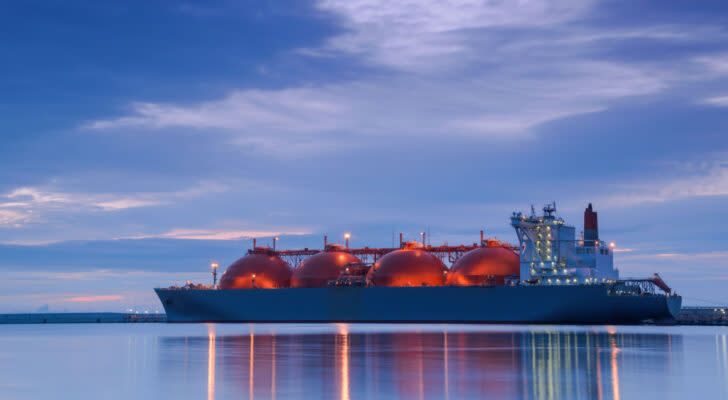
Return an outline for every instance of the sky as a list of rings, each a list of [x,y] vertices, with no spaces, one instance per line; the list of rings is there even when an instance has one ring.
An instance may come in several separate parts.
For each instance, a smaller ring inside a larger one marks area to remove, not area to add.
[[[209,263],[216,260],[224,267],[245,254],[255,236],[262,245],[279,235],[278,248],[321,247],[325,233],[334,242],[350,231],[353,246],[390,246],[395,232],[413,240],[428,229],[432,243],[474,243],[484,228],[486,235],[514,243],[517,239],[508,222],[509,214],[556,201],[559,215],[581,230],[587,202],[599,212],[600,238],[616,242],[615,264],[624,276],[643,277],[658,272],[691,305],[728,304],[728,2],[707,0],[699,2],[561,0],[421,1],[351,0],[297,1],[116,1],[70,2],[46,0],[7,3],[0,14],[0,307],[0,312],[161,310],[151,288],[192,281],[210,283]]]

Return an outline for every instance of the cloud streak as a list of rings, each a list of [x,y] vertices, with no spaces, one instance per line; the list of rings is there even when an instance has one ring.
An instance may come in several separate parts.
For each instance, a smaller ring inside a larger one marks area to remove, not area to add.
[[[147,234],[124,238],[127,239],[137,239],[160,238],[178,239],[199,240],[233,240],[266,237],[271,237],[281,235],[302,235],[311,234],[312,230],[294,229],[266,230],[239,230],[235,231],[203,229],[174,229],[167,232],[159,234]]]
[[[65,192],[34,187],[20,187],[0,196],[0,227],[21,227],[25,224],[40,221],[44,213],[51,212],[112,212],[135,208],[158,206],[170,203],[177,200],[200,196],[212,193],[218,193],[228,189],[224,186],[212,183],[203,183],[199,185],[184,190],[168,192],[143,192],[130,194],[114,193],[98,193],[94,194]]]
[[[66,302],[77,303],[93,303],[97,302],[118,301],[124,299],[124,297],[120,295],[90,295],[88,296],[78,296],[65,299]]]
[[[658,180],[652,180],[648,182],[636,183],[625,185],[617,185],[613,187],[615,194],[606,197],[603,203],[608,206],[626,207],[644,203],[659,203],[697,197],[728,196],[728,160],[714,160],[697,164],[691,163],[679,164],[677,170],[665,175],[673,175],[677,178]]]
[[[0,227],[6,226],[7,227],[18,227],[32,219],[31,213],[27,211],[20,211],[9,209],[0,209]]]
[[[719,76],[728,75],[728,54],[721,53],[715,54],[702,56],[695,59],[696,62],[704,66],[713,74]]]
[[[728,96],[719,96],[715,97],[712,97],[704,99],[701,103],[713,106],[722,107],[728,107]]]
[[[518,71],[500,72],[494,71],[487,75],[474,77],[469,81],[437,81],[414,77],[385,78],[316,87],[266,91],[254,90],[237,90],[224,99],[185,106],[172,104],[134,104],[132,115],[114,119],[89,122],[85,127],[97,130],[123,129],[132,127],[150,129],[184,128],[208,131],[222,131],[233,137],[236,144],[257,146],[270,151],[280,151],[301,142],[314,143],[311,148],[322,148],[329,141],[338,145],[350,142],[351,136],[379,138],[392,135],[401,137],[448,136],[475,137],[501,140],[524,138],[535,125],[562,117],[602,110],[614,99],[659,91],[664,85],[660,78],[643,71],[610,63],[592,61],[560,67],[562,76],[543,79],[527,76],[529,71],[522,71],[523,77],[512,76]]]
[[[422,2],[412,1],[394,2],[383,0],[326,0],[317,2],[317,8],[340,17],[346,32],[328,40],[324,48],[315,50],[320,54],[327,52],[342,52],[361,56],[373,63],[410,71],[431,70],[455,64],[469,53],[477,50],[469,43],[474,31],[485,28],[545,28],[553,24],[567,22],[584,14],[594,2],[588,1],[560,0],[550,1],[539,0],[524,2],[459,0],[439,2]]]

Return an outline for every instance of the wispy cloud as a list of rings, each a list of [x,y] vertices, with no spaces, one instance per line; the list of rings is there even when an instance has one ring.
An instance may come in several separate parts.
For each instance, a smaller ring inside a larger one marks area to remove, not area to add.
[[[29,246],[43,246],[62,242],[68,240],[64,238],[59,238],[54,240],[12,240],[4,241],[0,242],[0,245],[6,245]],[[7,225],[6,227],[20,228],[24,226],[23,224]],[[30,220],[27,220],[23,222],[30,222]],[[2,227],[1,223],[0,227]]]
[[[165,238],[178,239],[211,240],[236,240],[245,238],[264,237],[269,237],[281,235],[302,235],[311,234],[312,230],[296,229],[266,230],[244,230],[232,231],[222,230],[200,229],[174,229],[167,232],[159,234],[146,234],[129,237],[127,239]]]
[[[58,280],[81,281],[91,281],[112,278],[122,278],[137,277],[152,274],[159,274],[140,270],[125,271],[123,270],[99,269],[93,269],[89,270],[65,272],[37,270],[18,272],[5,272],[7,279],[23,279],[37,281],[41,279],[54,281]],[[167,275],[173,275],[169,273]]]
[[[53,191],[47,191],[33,187],[21,187],[1,196],[8,200],[0,203],[0,207],[9,208],[30,209],[40,207],[52,207],[56,208],[61,207],[72,206],[91,207],[107,211],[119,210],[127,208],[143,207],[161,204],[161,200],[155,200],[156,194],[141,194],[139,199],[132,196],[113,194],[96,194],[92,195],[88,194],[68,193]]]
[[[623,272],[627,272],[627,275],[639,273],[650,273],[659,272],[682,278],[701,275],[705,278],[725,275],[726,267],[728,267],[728,251],[710,251],[708,252],[682,253],[674,252],[629,254],[621,255],[615,258],[615,262]]]
[[[383,0],[322,0],[317,3],[317,8],[338,16],[345,31],[329,39],[323,47],[312,49],[299,49],[301,53],[316,56],[328,56],[346,54],[357,56],[369,63],[407,71],[423,73],[455,68],[455,73],[462,74],[462,64],[476,64],[481,68],[532,65],[540,69],[546,66],[541,62],[534,64],[536,60],[560,59],[562,65],[592,59],[585,53],[607,41],[621,41],[644,39],[678,42],[694,41],[724,40],[726,33],[722,27],[705,25],[697,26],[671,24],[631,27],[590,26],[582,23],[593,14],[597,1],[551,0],[536,0],[515,2],[458,0],[430,2],[394,2]],[[705,66],[723,72],[728,70],[728,58],[724,55],[705,55],[696,60]]]
[[[526,139],[532,136],[534,127],[553,120],[606,109],[617,99],[661,91],[680,79],[682,69],[672,64],[640,64],[595,57],[594,49],[600,41],[627,41],[639,38],[668,41],[696,40],[701,36],[686,27],[667,25],[629,29],[586,27],[576,23],[592,11],[594,2],[566,0],[517,2],[489,2],[467,1],[401,3],[376,0],[337,1],[327,0],[316,3],[318,8],[337,17],[344,31],[329,38],[321,47],[298,50],[299,54],[353,58],[359,63],[375,65],[388,73],[359,76],[355,81],[301,85],[281,90],[232,89],[229,95],[221,99],[189,104],[139,102],[131,104],[131,112],[123,116],[87,122],[83,127],[94,130],[110,130],[130,128],[155,129],[188,129],[223,134],[230,142],[272,154],[292,155],[335,150],[375,142],[383,137],[461,136],[497,140]]]
[[[719,260],[723,261],[728,260],[728,251],[711,251],[713,252],[695,253],[659,253],[649,254],[627,255],[622,258],[628,260],[649,259],[653,259],[657,258],[687,261],[696,260]]]
[[[407,70],[427,70],[452,64],[476,49],[471,44],[473,36],[479,35],[477,29],[490,28],[542,28],[558,23],[572,20],[580,16],[592,6],[592,1],[557,0],[553,1],[538,0],[525,2],[491,1],[486,2],[465,0],[430,2],[395,2],[383,0],[325,0],[316,3],[320,9],[334,14],[340,17],[347,32],[329,39],[324,49],[317,49],[318,53],[336,51],[359,55],[375,63]]]
[[[239,90],[224,99],[185,106],[172,104],[136,104],[132,115],[115,119],[91,122],[86,126],[93,129],[116,129],[133,126],[151,129],[180,128],[220,130],[232,136],[235,143],[257,146],[273,153],[305,142],[311,151],[340,149],[355,135],[374,137],[396,136],[405,137],[439,136],[443,135],[503,139],[523,138],[533,126],[561,117],[604,109],[610,100],[626,96],[650,93],[661,89],[664,85],[658,75],[609,63],[592,61],[559,67],[561,76],[544,79],[529,77],[528,71],[494,71],[484,76],[475,77],[465,84],[462,80],[435,81],[414,77],[391,77],[317,87],[267,91],[253,90]]]
[[[719,54],[707,55],[695,58],[695,61],[704,66],[712,73],[718,75],[724,75],[728,74],[728,53],[721,53]]]
[[[22,226],[22,224],[32,219],[32,214],[27,211],[21,211],[6,209],[0,209],[0,227],[4,226],[13,227],[17,227]]]
[[[18,286],[23,285],[27,285],[29,281],[35,282],[36,286],[44,286],[50,284],[55,284],[59,281],[83,282],[102,281],[112,281],[124,278],[132,283],[141,280],[150,279],[163,280],[184,281],[193,277],[197,279],[207,277],[207,272],[200,273],[190,272],[166,272],[142,270],[107,269],[96,268],[77,271],[59,271],[40,269],[29,270],[26,268],[14,267],[17,269],[3,269],[3,275],[5,278],[4,284]],[[61,293],[60,296],[65,297],[70,297],[77,296],[80,294],[71,294]]]
[[[248,126],[255,127],[264,125],[273,130],[283,130],[295,132],[306,132],[330,130],[339,125],[338,120],[344,109],[337,99],[328,95],[325,90],[314,90],[303,88],[273,91],[251,90],[235,92],[223,100],[204,102],[191,107],[178,106],[173,104],[139,103],[131,104],[135,115],[107,121],[93,121],[86,126],[92,129],[101,129],[142,125],[156,128],[175,127],[236,129]]]
[[[77,211],[96,212],[94,211],[109,212],[135,208],[156,206],[166,204],[178,200],[226,190],[225,186],[212,183],[202,183],[197,186],[178,191],[164,192],[114,193],[75,193],[52,190],[35,187],[20,187],[0,196],[0,227],[19,227],[27,223],[40,221],[44,212],[55,211],[63,211],[68,212]]]
[[[673,201],[687,198],[717,196],[728,196],[728,160],[720,159],[698,163],[686,163],[678,164],[667,176],[675,176],[674,178],[658,180],[652,179],[648,182],[638,182],[627,184],[613,185],[613,194],[608,196],[603,201],[604,205],[623,207],[644,203]]]
[[[701,103],[714,106],[723,107],[728,107],[728,96],[719,96],[717,97],[713,97],[707,98],[701,101]]]

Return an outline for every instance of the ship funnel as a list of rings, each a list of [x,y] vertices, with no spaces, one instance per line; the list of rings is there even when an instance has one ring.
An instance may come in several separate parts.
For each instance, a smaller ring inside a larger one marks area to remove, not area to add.
[[[598,221],[597,212],[593,211],[592,205],[590,202],[584,213],[584,246],[592,246],[599,241],[598,230]]]

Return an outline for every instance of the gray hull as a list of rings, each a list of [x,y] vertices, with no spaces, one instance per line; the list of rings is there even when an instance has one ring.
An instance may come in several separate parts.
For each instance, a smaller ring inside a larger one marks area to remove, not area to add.
[[[626,296],[608,295],[606,285],[582,285],[578,286],[415,287],[342,287],[220,290],[155,289],[165,309],[168,322],[446,322],[469,323],[565,323],[592,324],[622,324],[639,323],[646,320],[669,321],[678,314],[681,306],[681,298],[677,296]]]

